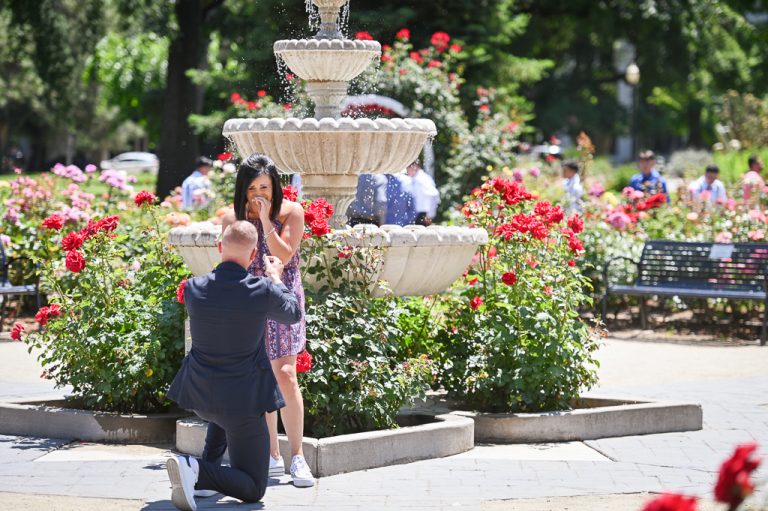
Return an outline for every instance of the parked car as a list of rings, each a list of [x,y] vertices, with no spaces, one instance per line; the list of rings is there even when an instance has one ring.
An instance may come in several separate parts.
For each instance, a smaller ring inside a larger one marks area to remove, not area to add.
[[[117,155],[111,159],[102,161],[100,166],[102,170],[110,169],[119,170],[123,170],[129,173],[148,172],[157,173],[159,166],[159,160],[155,154],[144,152],[127,152]]]

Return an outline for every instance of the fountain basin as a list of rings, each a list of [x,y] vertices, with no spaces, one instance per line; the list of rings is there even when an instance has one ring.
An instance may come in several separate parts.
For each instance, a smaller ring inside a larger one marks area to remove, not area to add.
[[[353,228],[337,230],[330,234],[331,239],[342,246],[365,247],[381,250],[381,259],[377,267],[372,270],[372,281],[386,281],[389,291],[382,290],[376,285],[374,292],[378,297],[388,292],[397,296],[424,296],[442,292],[461,276],[470,263],[479,246],[488,243],[487,232],[482,229],[447,226],[387,226],[359,225]],[[195,275],[202,275],[213,269],[221,259],[216,244],[221,227],[207,222],[201,222],[171,229],[168,240]],[[318,289],[324,282],[304,273],[304,285],[311,289]],[[338,252],[332,248],[326,248],[326,255],[330,258],[337,258]]]
[[[436,135],[436,126],[430,119],[357,119],[345,118],[299,119],[260,118],[256,119],[231,119],[224,124],[223,134],[233,140],[240,154],[247,155],[259,152],[269,155],[283,173],[333,175],[358,175],[362,173],[398,173],[418,157],[427,139]]]
[[[302,39],[300,40],[283,40],[275,42],[273,47],[275,55],[283,61],[294,74],[307,81],[332,82],[347,82],[352,80],[363,72],[381,53],[381,46],[377,41],[334,39]]]

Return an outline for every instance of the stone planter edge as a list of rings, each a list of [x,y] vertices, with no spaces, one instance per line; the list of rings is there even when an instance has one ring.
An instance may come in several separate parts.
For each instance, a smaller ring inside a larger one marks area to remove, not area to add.
[[[304,437],[303,450],[308,464],[316,477],[326,477],[338,474],[448,456],[467,451],[474,447],[474,421],[468,418],[450,414],[434,415],[435,422],[389,430],[372,431],[317,439]],[[205,425],[202,420],[192,417],[177,421],[177,451],[200,456],[205,436]],[[288,470],[291,457],[290,448],[286,436],[280,434],[280,449]]]
[[[475,423],[475,443],[541,443],[592,440],[604,438],[700,430],[703,426],[703,412],[700,404],[668,401],[657,401],[641,398],[625,398],[584,396],[582,400],[589,401],[598,406],[557,412],[525,413],[487,413],[454,409],[461,405],[454,404],[451,414],[473,419]]]
[[[70,439],[93,442],[116,443],[173,443],[175,439],[175,424],[178,419],[187,415],[185,411],[175,411],[165,414],[121,414],[106,412],[100,412],[57,406],[57,404],[65,404],[65,400],[54,400],[42,401],[28,401],[0,402],[0,434],[23,436]]]

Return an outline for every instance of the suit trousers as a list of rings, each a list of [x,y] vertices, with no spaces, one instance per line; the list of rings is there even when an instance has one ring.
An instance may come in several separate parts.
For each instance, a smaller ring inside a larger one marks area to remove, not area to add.
[[[234,497],[248,503],[258,502],[264,497],[268,481],[269,461],[269,435],[264,415],[254,416],[225,416],[196,412],[198,416],[210,423],[206,438],[206,448],[199,462],[200,469],[196,489],[204,489],[215,490],[225,495]],[[220,465],[221,459],[229,446],[230,467]]]

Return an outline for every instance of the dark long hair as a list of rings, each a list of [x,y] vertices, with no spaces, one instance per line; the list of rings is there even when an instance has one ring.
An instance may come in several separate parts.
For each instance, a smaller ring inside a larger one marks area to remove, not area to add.
[[[246,216],[248,203],[247,194],[248,189],[253,180],[262,175],[269,175],[272,186],[272,198],[271,207],[269,215],[270,219],[275,220],[279,213],[282,205],[283,197],[283,193],[277,169],[274,162],[266,155],[259,153],[254,153],[241,163],[236,178],[234,200],[234,209],[237,220],[246,220]]]

